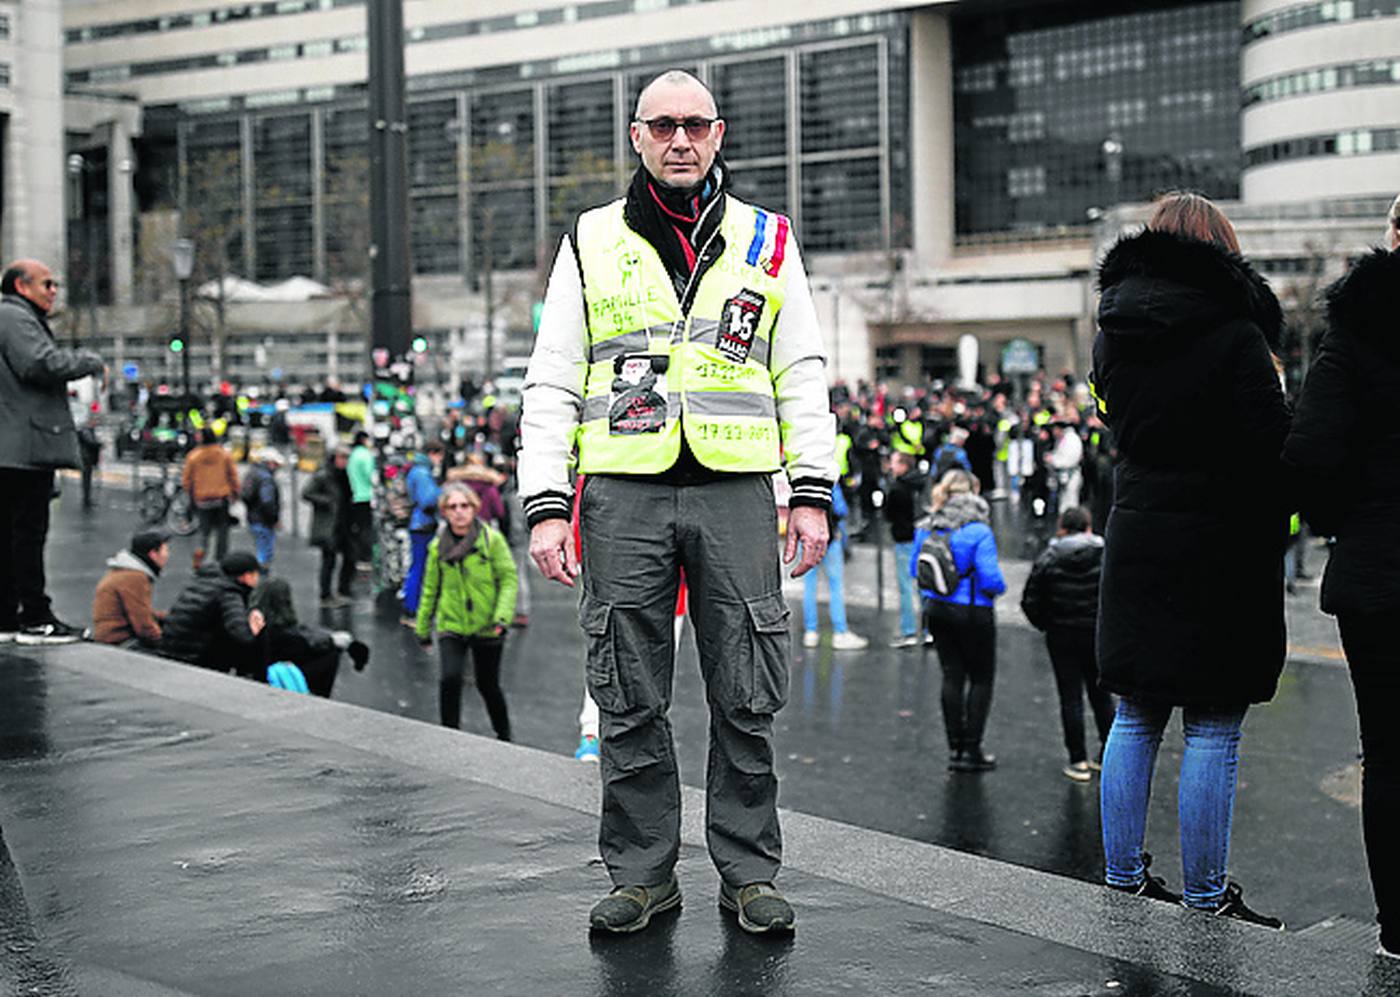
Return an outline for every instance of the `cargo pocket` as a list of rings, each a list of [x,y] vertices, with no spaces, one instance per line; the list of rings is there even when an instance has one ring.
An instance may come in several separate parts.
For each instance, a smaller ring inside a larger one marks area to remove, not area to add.
[[[751,662],[751,682],[747,698],[747,707],[755,714],[773,714],[787,703],[789,687],[790,655],[790,611],[781,593],[772,593],[745,602],[751,628],[752,647]]]
[[[620,683],[617,663],[612,605],[586,594],[581,599],[579,612],[581,625],[586,635],[587,646],[586,679],[590,694],[600,710],[610,713],[624,713],[627,708],[626,697]]]

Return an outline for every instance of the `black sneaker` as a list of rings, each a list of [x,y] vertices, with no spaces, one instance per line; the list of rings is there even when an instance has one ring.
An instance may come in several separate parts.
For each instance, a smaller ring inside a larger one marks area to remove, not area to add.
[[[1168,889],[1163,878],[1151,875],[1149,871],[1153,856],[1146,852],[1142,852],[1142,858],[1144,869],[1144,880],[1135,886],[1125,886],[1109,885],[1115,890],[1135,896],[1176,904],[1181,904],[1182,897]]]
[[[1216,916],[1227,917],[1274,930],[1283,930],[1284,922],[1280,919],[1258,913],[1247,906],[1242,899],[1242,890],[1238,883],[1230,881],[1227,886],[1225,895],[1213,912]]]
[[[652,916],[680,905],[682,897],[674,872],[666,883],[652,887],[632,886],[618,887],[594,906],[590,913],[590,929],[614,933],[629,933],[639,931],[647,927]]]
[[[795,917],[792,907],[771,883],[752,883],[736,888],[722,881],[719,896],[719,906],[736,913],[739,926],[747,932],[758,934],[769,933],[792,933],[795,929]]]
[[[18,644],[29,646],[49,646],[76,643],[90,638],[90,630],[74,627],[55,619],[44,623],[26,626],[21,628],[15,639]]]
[[[980,747],[962,750],[949,764],[949,768],[954,771],[967,772],[984,772],[994,770],[997,765],[996,756],[982,752]]]

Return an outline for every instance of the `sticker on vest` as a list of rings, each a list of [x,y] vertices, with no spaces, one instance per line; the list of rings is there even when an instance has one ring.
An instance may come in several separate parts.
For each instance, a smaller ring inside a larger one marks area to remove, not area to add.
[[[765,303],[765,298],[757,292],[744,288],[736,295],[726,301],[721,312],[716,346],[724,356],[736,363],[745,363],[751,351]]]
[[[609,409],[609,429],[611,435],[634,435],[659,432],[665,427],[667,415],[667,387],[666,380],[667,358],[662,356],[631,355],[618,358],[614,365],[616,375],[613,381]]]

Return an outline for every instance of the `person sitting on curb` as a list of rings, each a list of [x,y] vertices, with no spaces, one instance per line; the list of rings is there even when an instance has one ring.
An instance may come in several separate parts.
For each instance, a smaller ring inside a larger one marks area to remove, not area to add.
[[[165,614],[154,612],[152,603],[153,586],[170,558],[169,536],[163,530],[140,531],[132,537],[129,548],[118,551],[107,563],[108,570],[95,589],[92,614],[94,641],[139,650],[156,648],[162,637],[161,620]]]
[[[1095,637],[1098,615],[1099,585],[1105,540],[1093,533],[1089,511],[1075,506],[1061,513],[1057,536],[1035,562],[1023,592],[1021,607],[1031,624],[1044,633],[1057,688],[1065,743],[1070,759],[1062,771],[1071,780],[1088,783],[1099,766],[1115,713],[1113,696],[1099,687]],[[1101,746],[1093,762],[1087,754],[1083,708],[1083,692],[1087,692]]]
[[[250,595],[260,580],[261,570],[256,557],[248,551],[235,551],[226,555],[219,563],[202,566],[193,581],[179,596],[166,617],[159,652],[164,656],[220,672],[234,671],[245,677],[263,678],[258,636],[266,623],[261,610],[248,608]]]
[[[305,678],[310,694],[330,699],[340,663],[341,652],[347,650],[357,672],[361,671],[369,659],[369,647],[345,630],[334,631],[318,626],[300,624],[295,610],[290,584],[283,578],[272,578],[263,582],[252,594],[251,605],[264,616],[266,625],[259,636],[262,663],[264,667],[280,662],[289,662],[298,666]]]

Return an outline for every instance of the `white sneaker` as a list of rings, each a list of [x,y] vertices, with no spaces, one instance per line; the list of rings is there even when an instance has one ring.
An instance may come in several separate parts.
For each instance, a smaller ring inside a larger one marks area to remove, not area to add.
[[[820,636],[818,632],[814,630],[806,630],[803,636],[803,646],[807,648],[813,648],[818,646],[820,641]]]
[[[837,650],[859,650],[867,648],[869,644],[869,640],[849,631],[838,633],[834,633],[832,637],[832,649]]]
[[[0,644],[13,643],[16,641],[18,634],[18,630],[0,630]]]
[[[1087,761],[1081,761],[1067,764],[1062,770],[1063,774],[1068,778],[1077,782],[1089,782],[1092,778],[1092,771]]]
[[[919,635],[915,634],[897,636],[890,644],[891,648],[910,648],[919,646],[921,642]]]

